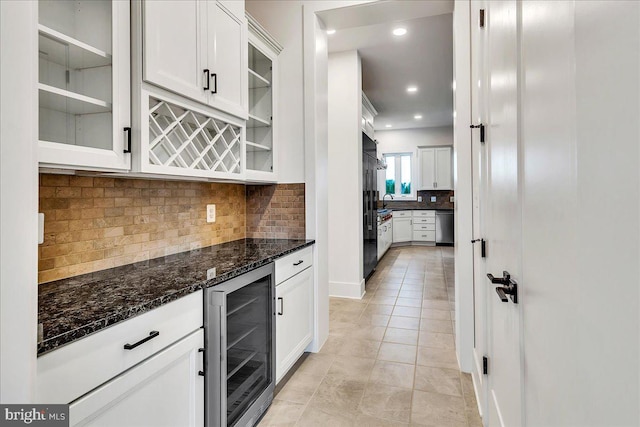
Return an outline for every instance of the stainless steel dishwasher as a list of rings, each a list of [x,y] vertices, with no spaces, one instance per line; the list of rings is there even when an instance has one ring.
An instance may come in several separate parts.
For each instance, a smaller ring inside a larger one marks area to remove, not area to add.
[[[447,245],[453,245],[454,241],[454,215],[453,211],[436,211],[436,244]]]

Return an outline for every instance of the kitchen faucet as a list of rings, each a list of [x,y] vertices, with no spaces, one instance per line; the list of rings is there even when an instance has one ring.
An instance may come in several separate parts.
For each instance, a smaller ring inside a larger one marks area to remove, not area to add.
[[[394,199],[392,194],[388,193],[386,193],[383,197],[383,210],[386,206],[385,201],[385,197],[388,196],[390,196],[392,201]]]

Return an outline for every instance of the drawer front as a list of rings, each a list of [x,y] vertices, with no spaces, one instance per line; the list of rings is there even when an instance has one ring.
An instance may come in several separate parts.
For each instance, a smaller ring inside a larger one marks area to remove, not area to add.
[[[416,241],[426,241],[435,242],[435,231],[414,231],[413,234],[413,240]]]
[[[69,403],[84,394],[201,327],[203,323],[203,291],[198,291],[155,309],[117,324],[39,357],[37,361],[37,391],[36,402],[45,403]],[[133,344],[149,336],[151,331],[159,332],[158,336],[130,350],[124,349],[125,344]]]
[[[411,211],[393,211],[392,216],[393,214],[393,218],[411,217]]]
[[[413,216],[414,218],[421,217],[430,217],[435,218],[435,215],[436,211],[430,210],[415,210],[417,211],[413,211]]]
[[[414,222],[413,229],[415,231],[434,231],[435,233],[435,224],[418,224]]]
[[[313,265],[313,250],[311,246],[305,248],[283,257],[275,260],[275,271],[276,285],[281,283],[309,267]]]
[[[416,217],[418,218],[413,218],[413,223],[416,224],[435,224],[435,217]]]

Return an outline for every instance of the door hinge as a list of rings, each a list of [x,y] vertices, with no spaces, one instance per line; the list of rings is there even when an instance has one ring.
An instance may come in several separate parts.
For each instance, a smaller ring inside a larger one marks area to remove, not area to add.
[[[470,127],[471,129],[478,128],[480,129],[480,142],[483,143],[485,142],[485,125],[481,123],[477,125],[470,125]]]
[[[485,9],[480,9],[479,14],[479,26],[480,28],[484,28],[485,26]]]
[[[483,368],[482,366],[483,373],[484,375],[488,375],[488,357],[484,356],[483,357]]]

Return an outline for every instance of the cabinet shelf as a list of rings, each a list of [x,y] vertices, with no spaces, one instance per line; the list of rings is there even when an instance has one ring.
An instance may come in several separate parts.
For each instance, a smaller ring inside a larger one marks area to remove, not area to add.
[[[267,127],[271,127],[271,122],[267,120],[251,114],[249,114],[249,119],[247,124],[247,128]]]
[[[112,65],[112,55],[104,51],[52,29],[44,25],[38,25],[39,36],[39,49],[40,55],[44,55],[48,61],[73,69],[81,69],[106,66]]]
[[[265,145],[260,144],[249,141],[246,141],[247,149],[247,151],[270,151],[273,149],[272,148]]]
[[[40,107],[53,110],[66,112],[72,114],[89,114],[110,112],[112,107],[111,103],[55,87],[40,83],[38,84],[39,94],[39,103]]]
[[[249,84],[249,89],[263,88],[267,88],[271,86],[271,82],[260,75],[254,71],[248,68]]]

